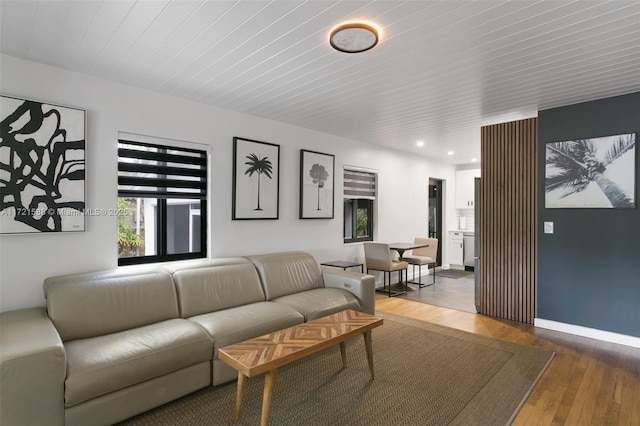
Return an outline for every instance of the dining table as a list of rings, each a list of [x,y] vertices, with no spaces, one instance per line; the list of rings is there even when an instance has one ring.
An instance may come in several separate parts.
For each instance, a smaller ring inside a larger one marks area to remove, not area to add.
[[[398,252],[399,253],[399,257],[402,258],[405,252],[410,250],[428,247],[429,245],[428,244],[420,243],[391,243],[393,244],[389,244],[389,248]]]
[[[406,251],[412,250],[420,248],[428,247],[428,244],[420,243],[389,243],[389,248],[398,252],[400,261]],[[405,277],[404,290],[400,289],[396,291],[392,291],[390,283],[388,292],[391,292],[390,296],[394,296],[404,294],[411,290],[408,286],[408,278]],[[396,286],[401,287],[403,283],[399,282]]]

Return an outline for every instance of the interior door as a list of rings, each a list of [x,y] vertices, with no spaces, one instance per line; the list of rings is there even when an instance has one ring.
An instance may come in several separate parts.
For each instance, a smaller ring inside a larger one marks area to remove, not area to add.
[[[442,266],[442,260],[443,232],[442,220],[443,216],[443,182],[442,180],[430,178],[428,187],[429,197],[429,205],[428,209],[429,213],[428,224],[429,228],[429,238],[437,238],[439,242],[436,261],[438,266]]]

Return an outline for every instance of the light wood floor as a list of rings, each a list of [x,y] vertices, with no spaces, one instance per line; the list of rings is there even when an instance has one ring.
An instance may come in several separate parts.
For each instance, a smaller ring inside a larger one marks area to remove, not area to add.
[[[486,336],[552,351],[557,353],[550,365],[530,395],[513,423],[515,425],[640,425],[640,349],[634,348],[537,328],[530,325],[513,322],[394,297],[390,298],[376,294],[376,310],[430,322]]]

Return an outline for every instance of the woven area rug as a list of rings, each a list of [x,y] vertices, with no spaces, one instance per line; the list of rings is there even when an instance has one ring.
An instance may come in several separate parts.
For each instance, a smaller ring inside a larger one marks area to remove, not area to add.
[[[342,369],[340,352],[337,346],[279,369],[276,380],[269,425],[505,425],[510,423],[552,358],[553,353],[388,314],[378,313],[384,320],[384,325],[373,330],[375,380],[369,381],[363,338],[357,338],[347,343],[348,368]],[[246,380],[241,420],[233,422],[236,382],[204,389],[125,421],[121,425],[259,425],[264,375]]]

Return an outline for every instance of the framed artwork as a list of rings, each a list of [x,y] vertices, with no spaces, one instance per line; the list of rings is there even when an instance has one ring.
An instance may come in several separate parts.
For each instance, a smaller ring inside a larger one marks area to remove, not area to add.
[[[335,160],[334,155],[305,150],[300,150],[300,198],[299,215],[300,219],[334,219],[334,185],[335,177],[334,164]]]
[[[85,202],[86,110],[1,95],[0,100],[0,234],[85,231]]]
[[[633,133],[603,137],[546,143],[545,194],[545,208],[635,208],[636,154],[635,150],[637,135]]]
[[[279,219],[279,164],[280,146],[275,144],[234,137],[233,156],[233,185],[232,220],[274,219]]]

